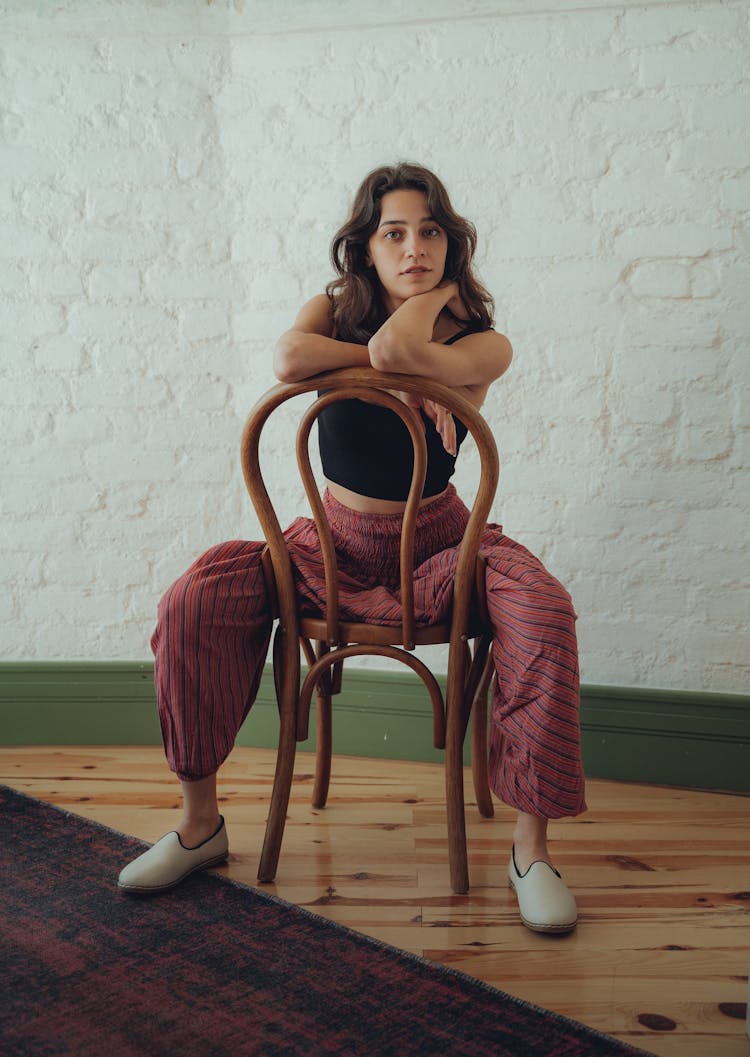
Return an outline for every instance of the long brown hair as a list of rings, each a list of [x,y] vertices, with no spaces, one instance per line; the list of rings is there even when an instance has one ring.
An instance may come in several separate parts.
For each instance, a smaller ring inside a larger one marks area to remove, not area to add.
[[[438,177],[424,167],[411,163],[399,163],[393,166],[382,166],[369,173],[356,193],[349,218],[333,238],[330,251],[332,263],[339,276],[326,287],[332,306],[336,336],[342,340],[366,344],[387,317],[376,272],[366,261],[369,240],[379,225],[382,197],[392,191],[414,189],[425,193],[430,214],[446,233],[448,243],[444,278],[458,282],[460,298],[470,314],[470,325],[484,331],[493,325],[494,304],[491,296],[474,275],[471,267],[477,239],[475,226],[453,210],[447,191]]]

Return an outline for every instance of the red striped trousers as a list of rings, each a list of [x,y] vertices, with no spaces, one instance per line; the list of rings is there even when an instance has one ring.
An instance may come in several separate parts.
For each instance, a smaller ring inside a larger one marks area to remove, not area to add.
[[[514,808],[546,818],[576,815],[585,810],[584,779],[580,755],[578,667],[574,612],[570,596],[529,551],[503,534],[501,527],[489,525],[483,535],[482,550],[487,558],[487,602],[494,635],[493,656],[498,678],[493,683],[490,734],[490,781],[496,796]],[[271,622],[260,560],[263,542],[232,541],[210,548],[168,590],[161,601],[153,639],[156,688],[163,739],[169,765],[183,780],[195,780],[214,773],[228,755],[256,696],[269,645]],[[339,560],[341,618],[395,624],[400,622],[398,567],[401,515],[363,515],[343,506],[326,493],[326,508]],[[451,485],[445,496],[421,509],[418,519],[414,585],[416,617],[421,624],[444,619],[450,607],[452,575],[468,512]],[[314,524],[308,519],[299,518],[285,532],[304,611],[320,612],[325,602],[323,565]]]

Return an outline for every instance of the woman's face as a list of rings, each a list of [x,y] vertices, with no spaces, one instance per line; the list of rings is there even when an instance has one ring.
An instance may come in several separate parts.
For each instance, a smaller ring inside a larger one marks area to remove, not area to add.
[[[435,288],[443,280],[448,244],[446,233],[430,215],[425,193],[414,189],[387,192],[382,198],[378,227],[368,242],[367,264],[374,266],[385,295],[386,308],[391,313],[408,298]]]

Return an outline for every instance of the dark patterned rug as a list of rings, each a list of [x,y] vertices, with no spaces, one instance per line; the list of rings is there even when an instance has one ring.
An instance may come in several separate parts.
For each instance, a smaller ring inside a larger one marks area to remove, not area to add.
[[[275,898],[216,875],[199,873],[169,894],[149,899],[128,898],[114,885],[121,865],[146,846],[137,840],[0,786],[0,1052],[8,1057],[392,1057],[530,1057],[617,1057],[643,1053],[586,1027],[513,998],[467,976],[389,947]]]

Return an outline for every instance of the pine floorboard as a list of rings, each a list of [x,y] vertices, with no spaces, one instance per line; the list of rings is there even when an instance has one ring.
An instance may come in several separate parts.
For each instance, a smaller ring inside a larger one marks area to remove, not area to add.
[[[577,930],[567,937],[537,936],[520,925],[514,896],[505,880],[513,821],[512,812],[497,803],[495,819],[481,819],[470,799],[466,802],[472,889],[465,897],[449,890],[441,768],[437,765],[344,757],[335,757],[329,805],[322,811],[310,807],[313,758],[300,752],[277,880],[261,889],[386,942],[466,972],[512,994],[605,1031],[663,1057],[749,1057],[745,1021],[750,953],[750,799],[741,796],[595,780],[588,783],[589,811],[581,817],[551,824],[552,846],[556,861],[577,896],[580,918]],[[179,789],[155,747],[0,748],[0,782],[150,842],[173,826]],[[254,886],[274,765],[273,751],[238,748],[221,771],[220,793],[231,840],[230,861],[221,871],[237,880]]]

